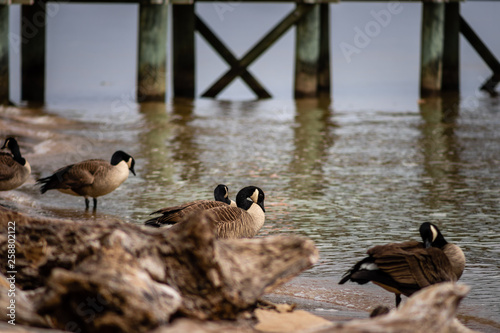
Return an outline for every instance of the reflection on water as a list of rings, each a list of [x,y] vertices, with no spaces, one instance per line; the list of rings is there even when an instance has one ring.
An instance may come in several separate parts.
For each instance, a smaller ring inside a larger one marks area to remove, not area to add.
[[[500,215],[500,148],[498,144],[499,106],[490,100],[475,99],[473,107],[461,104],[457,96],[424,100],[419,106],[420,113],[408,111],[395,112],[366,110],[333,110],[329,100],[281,101],[277,100],[236,102],[176,99],[170,103],[145,103],[135,107],[121,108],[119,113],[106,115],[107,105],[31,110],[10,109],[3,111],[0,123],[2,135],[15,134],[21,139],[21,148],[33,167],[33,179],[18,190],[0,194],[9,205],[23,211],[50,216],[84,219],[114,218],[140,225],[155,209],[196,199],[210,199],[217,183],[228,184],[232,199],[240,188],[253,183],[266,192],[267,221],[258,237],[284,233],[302,234],[314,240],[321,253],[320,263],[301,275],[304,280],[322,279],[322,290],[304,290],[319,301],[334,301],[335,293],[323,289],[336,285],[341,275],[373,245],[418,238],[418,226],[425,221],[437,222],[447,239],[460,245],[467,255],[467,267],[461,281],[473,287],[460,310],[464,317],[500,323],[499,297],[500,237],[497,226]],[[98,212],[89,214],[84,212],[83,200],[54,192],[41,196],[34,185],[34,178],[46,175],[62,165],[93,157],[108,159],[117,148],[129,152],[136,160],[137,177],[132,176],[114,192],[100,199]],[[346,293],[387,295],[378,287],[347,285],[338,290]],[[369,298],[363,301],[366,306],[378,300]]]

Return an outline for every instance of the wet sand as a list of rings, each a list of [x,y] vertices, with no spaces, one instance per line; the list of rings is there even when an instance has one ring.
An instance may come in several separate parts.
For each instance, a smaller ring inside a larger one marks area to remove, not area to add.
[[[380,305],[389,306],[392,310],[395,306],[395,302],[394,295],[384,291],[379,287],[372,285],[367,285],[359,286],[355,284],[338,285],[336,279],[318,278],[298,277],[277,288],[271,293],[265,295],[264,299],[275,303],[296,304],[296,309],[302,309],[331,321],[338,322],[342,322],[357,319],[367,319],[374,308]],[[468,315],[468,310],[460,306],[458,312],[457,318],[468,328],[481,332],[488,333],[496,333],[500,332],[500,324],[483,318]],[[403,303],[407,300],[403,295]]]

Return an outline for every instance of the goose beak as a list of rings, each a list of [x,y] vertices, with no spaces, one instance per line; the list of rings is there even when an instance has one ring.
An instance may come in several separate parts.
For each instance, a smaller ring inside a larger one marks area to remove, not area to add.
[[[132,175],[136,176],[136,174],[133,167],[131,169],[130,167],[130,171],[134,174]]]
[[[263,202],[258,204],[262,209],[264,213],[265,212],[264,203]]]

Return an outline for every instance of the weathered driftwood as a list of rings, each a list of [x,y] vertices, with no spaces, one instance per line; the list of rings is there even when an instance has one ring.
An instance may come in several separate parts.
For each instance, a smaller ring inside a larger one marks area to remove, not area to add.
[[[2,315],[2,320],[20,325],[28,325],[40,327],[49,327],[49,324],[40,316],[36,312],[32,299],[29,294],[18,288],[15,283],[15,275],[12,279],[13,274],[8,274],[7,277],[0,274],[0,308],[6,313]],[[9,309],[13,309],[12,313]],[[0,329],[1,332],[5,331]]]
[[[419,333],[438,332],[447,333],[474,332],[464,327],[455,317],[457,309],[460,302],[466,295],[470,288],[467,286],[449,282],[432,285],[423,289],[413,295],[400,307],[391,311],[387,314],[378,316],[371,319],[353,321],[335,325],[329,330],[323,330],[316,333],[330,332],[355,333],[385,332],[388,333]]]
[[[370,319],[354,320],[344,323],[330,323],[317,317],[299,310],[290,313],[268,310],[256,309],[256,316],[261,321],[252,327],[245,325],[237,326],[233,323],[225,321],[208,323],[190,319],[178,319],[169,326],[161,326],[151,333],[168,333],[181,332],[204,333],[220,333],[231,332],[248,333],[265,332],[342,333],[389,333],[393,332],[404,333],[427,333],[431,332],[448,333],[471,333],[475,332],[463,326],[455,317],[457,305],[468,291],[468,287],[451,283],[443,283],[431,286],[411,296],[405,304],[398,309],[392,310],[389,314]]]
[[[404,305],[388,314],[371,319],[329,324],[302,313],[250,313],[259,297],[274,286],[289,279],[314,263],[319,256],[311,240],[293,236],[238,240],[214,240],[214,227],[202,216],[191,218],[184,229],[171,232],[116,222],[78,222],[30,217],[0,208],[0,225],[6,228],[7,221],[16,221],[16,323],[40,328],[24,328],[30,332],[44,332],[44,326],[80,332],[144,332],[152,330],[156,333],[187,331],[192,332],[253,332],[279,329],[279,323],[287,322],[286,331],[293,331],[307,327],[308,332],[339,332],[343,333],[366,332],[471,332],[455,319],[456,308],[469,289],[465,286],[449,283],[433,285],[410,297]],[[5,297],[10,284],[4,277],[0,277],[0,306],[7,306],[9,299]],[[0,233],[0,256],[7,256],[7,239],[5,233]],[[309,325],[304,325],[305,320],[314,320]],[[239,319],[231,321],[219,319]],[[293,327],[293,322],[301,324]],[[5,267],[0,268],[5,274]]]
[[[254,305],[259,297],[272,287],[293,277],[317,261],[318,253],[312,241],[296,236],[279,236],[262,239],[234,240],[215,240],[214,226],[201,215],[191,218],[184,229],[171,232],[116,222],[88,222],[83,223],[61,220],[34,218],[0,208],[0,221],[5,230],[8,221],[16,221],[16,282],[20,289],[45,288],[36,299],[35,308],[38,313],[46,316],[54,327],[85,332],[142,332],[169,322],[172,316],[184,316],[200,319],[233,319]],[[0,256],[7,257],[7,239],[3,233],[0,237]]]

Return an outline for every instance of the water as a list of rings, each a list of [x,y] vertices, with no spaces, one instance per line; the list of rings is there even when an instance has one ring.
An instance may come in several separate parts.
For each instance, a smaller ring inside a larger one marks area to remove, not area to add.
[[[341,303],[337,283],[341,275],[373,245],[418,238],[418,227],[424,220],[438,224],[447,239],[460,245],[467,255],[467,266],[461,281],[473,288],[463,303],[460,313],[478,320],[492,320],[500,327],[498,298],[500,294],[499,269],[500,236],[496,230],[500,212],[500,148],[497,144],[500,108],[488,98],[476,100],[478,108],[458,107],[458,117],[435,122],[426,109],[436,107],[433,100],[420,105],[421,111],[336,110],[325,101],[257,101],[239,102],[196,100],[177,100],[168,104],[156,103],[121,109],[120,116],[109,117],[101,112],[105,106],[68,109],[63,107],[46,110],[27,110],[12,108],[4,110],[3,131],[16,132],[24,144],[22,148],[33,169],[33,178],[47,175],[62,165],[91,157],[109,158],[115,150],[122,149],[135,156],[137,177],[132,176],[116,191],[100,199],[97,213],[84,213],[84,199],[52,192],[40,196],[32,180],[18,190],[1,194],[10,204],[19,210],[46,216],[82,219],[109,218],[140,224],[156,209],[195,199],[210,199],[214,187],[219,183],[228,184],[233,198],[239,188],[253,183],[266,192],[267,221],[258,237],[277,234],[299,234],[313,239],[321,254],[320,262],[301,276],[304,282],[298,289],[317,300]],[[359,294],[365,290],[383,296],[391,306],[394,299],[377,287],[346,285],[346,289]],[[312,280],[323,286],[312,293],[306,290]]]
[[[0,112],[0,135],[14,134],[20,139],[22,151],[32,166],[32,178],[18,190],[0,193],[2,203],[24,212],[46,216],[79,219],[116,219],[141,225],[155,209],[197,199],[210,199],[215,186],[220,183],[228,184],[232,198],[241,187],[251,184],[261,187],[266,193],[266,223],[257,237],[279,234],[297,234],[312,238],[320,251],[320,262],[277,292],[337,307],[367,311],[376,304],[394,305],[394,296],[375,286],[337,285],[341,275],[373,245],[417,239],[419,223],[430,221],[438,225],[447,239],[461,246],[468,259],[461,282],[473,287],[459,309],[461,320],[469,326],[487,332],[500,332],[500,268],[500,235],[497,230],[500,213],[500,147],[499,143],[500,108],[499,101],[475,92],[481,77],[490,75],[480,62],[465,51],[462,61],[462,90],[460,99],[418,101],[418,40],[409,38],[401,40],[402,31],[418,36],[414,13],[420,9],[419,4],[404,4],[405,9],[381,35],[349,65],[343,63],[337,45],[352,38],[352,29],[338,30],[339,21],[364,14],[351,24],[362,26],[369,17],[370,10],[383,8],[386,4],[357,5],[338,5],[339,11],[334,11],[333,59],[335,63],[333,100],[292,101],[289,48],[294,36],[288,32],[283,42],[270,51],[283,56],[277,67],[288,67],[284,73],[275,74],[273,56],[258,61],[252,69],[277,98],[256,102],[239,82],[225,90],[219,101],[168,99],[167,103],[136,104],[133,99],[134,61],[128,52],[135,49],[119,38],[110,42],[127,56],[111,65],[82,65],[76,68],[70,61],[81,49],[90,50],[88,36],[68,38],[60,27],[77,5],[61,5],[60,15],[51,18],[49,43],[66,51],[63,69],[54,58],[48,65],[47,107],[39,109],[3,108]],[[109,159],[118,148],[127,152],[136,158],[136,172],[116,191],[100,199],[97,213],[85,212],[83,199],[52,191],[40,196],[33,179],[48,175],[60,166],[89,158]],[[224,39],[232,38],[225,28],[248,5],[240,4],[221,21],[210,5],[199,6],[199,10]],[[214,66],[203,66],[197,83],[201,92],[225,67],[216,61]],[[389,42],[396,38],[400,46],[393,58],[384,56]],[[463,15],[481,29],[476,12],[464,10]],[[249,45],[241,42],[235,46],[235,53],[241,55]],[[121,9],[131,18],[136,7],[125,6]],[[123,21],[116,19],[116,34],[122,34]],[[286,13],[290,8],[285,5],[278,8]],[[136,26],[125,24],[129,32]],[[262,19],[270,20],[266,11]],[[211,62],[209,53],[204,61]]]

